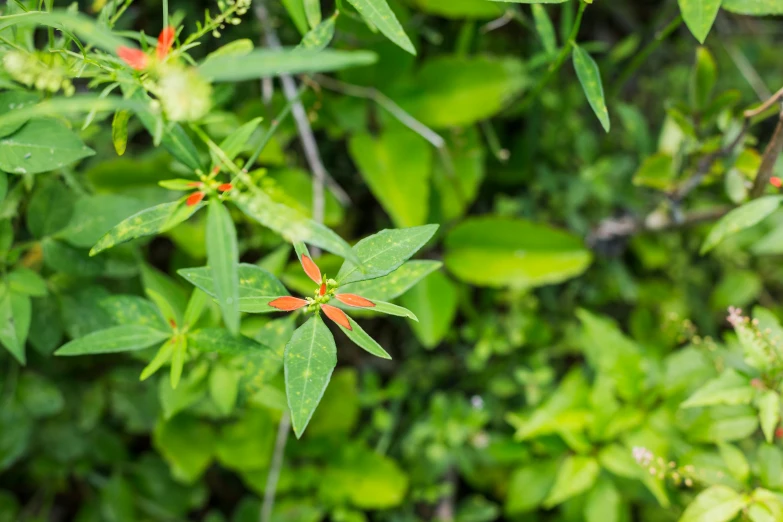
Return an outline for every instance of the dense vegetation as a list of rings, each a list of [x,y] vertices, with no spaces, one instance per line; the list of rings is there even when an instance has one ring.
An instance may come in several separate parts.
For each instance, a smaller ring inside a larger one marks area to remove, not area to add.
[[[215,0],[10,0],[0,8],[0,420],[0,521],[376,521],[771,522],[783,520],[783,340],[782,197],[783,71],[780,66],[782,0],[516,0]]]

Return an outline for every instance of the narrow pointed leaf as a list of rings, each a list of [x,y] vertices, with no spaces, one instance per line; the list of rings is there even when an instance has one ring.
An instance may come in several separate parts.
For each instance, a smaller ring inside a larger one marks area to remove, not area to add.
[[[369,310],[376,312],[395,316],[408,318],[418,322],[419,320],[415,314],[409,309],[390,303],[378,300],[374,301],[375,307]]]
[[[748,497],[725,485],[713,485],[700,493],[689,505],[678,522],[729,522],[750,502]]]
[[[305,13],[308,23],[311,28],[314,28],[320,24],[322,19],[320,0],[303,0],[303,2]]]
[[[216,299],[221,308],[222,314],[227,327],[234,335],[239,333],[239,298],[238,251],[236,230],[227,209],[223,205],[220,201],[215,198],[210,201],[208,208],[206,241],[207,245],[207,260],[210,268]]]
[[[392,357],[350,317],[348,317],[351,329],[345,328],[344,326],[340,325],[341,330],[357,345],[369,353],[378,357],[385,359],[391,359]]]
[[[335,342],[330,331],[318,315],[314,316],[296,330],[286,346],[284,360],[286,390],[293,428],[297,438],[301,437],[325,391],[337,362]]]
[[[92,354],[113,353],[142,350],[167,338],[170,334],[147,326],[135,325],[123,325],[97,331],[67,343],[54,353],[58,356],[70,356]]]
[[[598,66],[591,56],[579,46],[573,45],[572,57],[575,70],[586,97],[590,105],[606,132],[609,132],[611,125],[605,100],[602,82]]]
[[[10,292],[7,287],[0,287],[2,294],[0,298],[0,342],[13,356],[21,365],[26,364],[25,346],[29,331],[32,317],[31,301],[28,296]]]
[[[172,328],[179,326],[178,322],[180,318],[179,314],[172,304],[162,295],[158,292],[152,289],[146,289],[146,293],[148,296],[156,305],[166,324]]]
[[[17,25],[43,25],[73,32],[83,40],[112,53],[120,46],[131,46],[132,44],[127,40],[118,36],[107,28],[99,24],[94,19],[81,14],[59,9],[48,12],[35,11],[2,17],[0,21],[0,30]]]
[[[227,158],[232,161],[243,151],[249,139],[258,128],[263,118],[258,117],[242,125],[222,141],[219,146]],[[214,166],[222,164],[213,152],[211,153]]]
[[[780,422],[780,417],[781,403],[779,394],[773,390],[767,390],[761,397],[758,402],[760,424],[767,443],[772,443],[774,436],[775,430],[778,426]]]
[[[760,222],[779,208],[782,198],[779,196],[766,196],[751,201],[741,206],[734,209],[723,217],[713,226],[703,244],[700,251],[702,255],[711,250],[727,237],[759,223]]]
[[[555,53],[557,44],[555,30],[550,18],[545,8],[538,4],[533,4],[531,8],[534,20],[535,27],[546,53],[550,54],[550,55]]]
[[[159,349],[155,356],[143,370],[140,376],[140,381],[144,381],[157,372],[160,368],[171,360],[174,344],[174,337],[165,342]]]
[[[279,297],[288,295],[288,291],[276,277],[268,271],[256,265],[246,264],[238,264],[239,286],[239,310],[248,313],[264,313],[280,311],[269,306],[269,302]],[[200,289],[212,298],[216,298],[215,286],[211,272],[208,267],[200,267],[179,270],[178,273],[192,284]]]
[[[115,150],[119,156],[122,156],[126,151],[128,139],[128,124],[131,114],[129,110],[122,110],[115,112],[112,123],[112,139]]]
[[[193,292],[188,302],[183,319],[183,325],[186,327],[190,327],[194,325],[201,316],[204,309],[208,301],[208,297],[207,294],[198,288],[194,288]]]
[[[350,246],[332,230],[323,225],[305,217],[295,210],[285,205],[278,203],[263,191],[256,189],[250,193],[238,194],[232,197],[237,206],[250,218],[279,234],[290,242],[294,243],[298,241],[319,247],[347,259],[358,263],[358,259]]]
[[[335,25],[337,13],[319,23],[318,25],[306,33],[299,44],[295,49],[302,49],[314,51],[320,51],[325,49],[333,39],[335,31]]]
[[[416,51],[412,43],[394,13],[389,6],[386,0],[348,0],[351,5],[371,24],[394,43],[411,54],[416,55]]]
[[[171,359],[170,380],[171,388],[176,389],[180,381],[182,374],[187,351],[187,338],[183,335],[178,335],[172,339],[173,343]]]
[[[678,0],[683,19],[693,35],[700,43],[704,43],[716,18],[721,5],[721,0]]]
[[[205,328],[188,333],[188,346],[200,351],[207,353],[216,353],[230,355],[254,355],[266,350],[271,350],[271,348],[254,340],[242,335],[234,336],[230,334],[227,330],[220,328]]]
[[[406,262],[388,275],[374,279],[347,284],[340,287],[341,292],[357,294],[372,300],[391,300],[403,294],[425,277],[442,266],[442,262],[429,260],[414,260]]]
[[[354,255],[360,259],[361,266],[347,259],[340,269],[336,279],[341,284],[347,284],[353,282],[378,278],[390,273],[399,267],[425,245],[438,229],[438,225],[426,225],[422,226],[400,229],[387,229],[362,240],[353,247]]]

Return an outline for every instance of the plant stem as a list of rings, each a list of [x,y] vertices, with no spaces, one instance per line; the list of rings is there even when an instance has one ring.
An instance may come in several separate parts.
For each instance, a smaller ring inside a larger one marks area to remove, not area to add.
[[[755,199],[762,196],[773,173],[775,165],[783,149],[783,111],[780,112],[779,118],[772,137],[764,152],[761,164],[759,168],[751,190],[750,197]]]
[[[268,131],[264,136],[261,142],[252,154],[245,165],[244,172],[248,172],[248,169],[255,163],[262,152],[271,139],[282,122],[289,114],[294,104],[301,96],[305,91],[308,88],[304,85],[297,94],[296,98],[289,100],[285,107],[283,109],[272,121]]]
[[[275,446],[265,489],[262,507],[260,515],[260,522],[270,522],[274,504],[277,485],[282,467],[284,452],[291,426],[289,413],[286,409],[282,415],[278,429]]]
[[[162,1],[163,9],[163,28],[169,27],[168,26],[169,11],[168,4],[168,0],[164,0]]]
[[[552,78],[562,66],[568,57],[572,49],[579,31],[583,17],[587,4],[584,0],[580,0],[580,5],[568,39],[564,44],[555,60],[550,66],[547,72],[539,81],[528,96],[520,103],[523,110],[530,106],[535,101]]]

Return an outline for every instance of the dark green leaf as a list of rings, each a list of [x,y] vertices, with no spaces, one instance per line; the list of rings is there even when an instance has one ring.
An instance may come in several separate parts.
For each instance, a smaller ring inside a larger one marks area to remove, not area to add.
[[[216,353],[230,355],[251,355],[266,350],[271,350],[268,346],[262,344],[242,335],[234,336],[224,329],[212,328],[205,328],[188,333],[188,346],[200,351],[210,353]]]
[[[416,285],[401,298],[401,302],[420,318],[419,322],[411,324],[412,329],[420,341],[425,347],[430,348],[436,347],[450,330],[457,310],[458,300],[457,288],[442,271],[432,273]]]
[[[37,103],[39,99],[39,95],[37,93],[21,91],[8,91],[0,93],[0,114],[5,114]],[[0,138],[11,134],[18,130],[27,120],[22,120],[6,124],[0,125]]]
[[[351,318],[348,316],[348,321],[352,328],[348,329],[340,325],[338,325],[343,332],[356,344],[369,353],[378,357],[386,359],[391,359],[391,356]]]
[[[320,51],[325,49],[333,39],[335,31],[335,25],[337,14],[336,13],[320,23],[305,34],[301,42],[295,49],[304,49],[314,51]]]
[[[412,260],[404,263],[398,268],[389,274],[375,279],[363,281],[342,285],[339,291],[343,293],[351,293],[359,295],[371,300],[392,300],[406,292],[422,279],[442,266],[442,262],[429,260]]]
[[[238,264],[239,288],[239,311],[250,313],[258,313],[275,312],[280,310],[268,306],[268,302],[278,297],[288,295],[288,291],[276,277],[266,270],[256,265],[246,264]],[[208,267],[181,269],[178,273],[192,284],[196,286],[210,296],[216,297],[213,279]]]
[[[398,20],[396,16],[389,6],[386,0],[348,0],[351,5],[374,27],[378,28],[380,32],[401,48],[414,55],[416,54],[416,50]]]
[[[17,132],[0,140],[0,169],[10,173],[23,175],[42,173],[66,166],[86,157],[91,156],[96,153],[84,144],[80,138],[63,124],[56,120],[34,119],[26,124]]]

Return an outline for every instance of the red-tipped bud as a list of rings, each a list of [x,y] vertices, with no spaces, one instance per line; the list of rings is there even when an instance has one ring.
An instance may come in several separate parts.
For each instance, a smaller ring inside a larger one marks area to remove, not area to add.
[[[367,299],[357,295],[353,294],[339,294],[335,296],[339,301],[349,306],[362,308],[375,307],[375,303]]]
[[[306,255],[301,255],[301,263],[303,267],[304,271],[308,277],[316,283],[322,283],[320,270],[316,264]]]
[[[164,28],[159,35],[156,53],[158,60],[163,61],[170,51],[176,34],[175,27],[169,26]]]
[[[770,179],[770,184],[777,188],[781,188],[783,184],[783,180],[781,180],[781,178],[776,176],[772,176]]]
[[[203,185],[203,183],[199,181],[194,181],[187,183],[187,186],[192,187],[202,187]]]
[[[188,197],[186,202],[187,206],[194,206],[198,204],[203,200],[205,196],[205,192],[195,192]]]
[[[149,57],[142,50],[121,46],[117,48],[117,54],[121,60],[122,60],[131,67],[136,70],[142,70],[146,68],[149,62]]]
[[[269,307],[270,306],[279,310],[284,311],[293,311],[304,307],[308,305],[307,301],[303,299],[287,296],[277,298],[269,303]]]
[[[347,315],[340,309],[330,305],[321,305],[321,308],[326,316],[336,323],[342,327],[352,331],[352,327],[349,320]]]
[[[223,192],[229,191],[233,189],[233,185],[230,183],[225,183],[220,185],[219,185],[217,189],[218,191]]]
[[[326,283],[322,283],[319,290],[319,294],[320,296],[324,296],[326,293],[327,287]]]
[[[775,431],[775,437],[779,438],[783,438],[783,427],[777,427]]]

